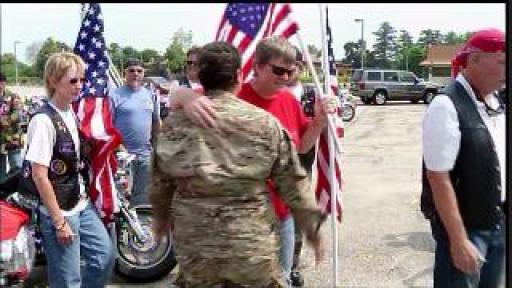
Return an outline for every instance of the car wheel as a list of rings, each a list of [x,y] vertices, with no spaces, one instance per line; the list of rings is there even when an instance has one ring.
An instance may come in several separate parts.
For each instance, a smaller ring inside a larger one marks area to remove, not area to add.
[[[426,91],[423,97],[423,102],[426,104],[430,104],[434,97],[435,97],[435,93],[432,91]]]
[[[384,105],[386,103],[387,99],[387,97],[386,92],[382,91],[379,91],[375,93],[373,97],[374,103],[378,105]]]

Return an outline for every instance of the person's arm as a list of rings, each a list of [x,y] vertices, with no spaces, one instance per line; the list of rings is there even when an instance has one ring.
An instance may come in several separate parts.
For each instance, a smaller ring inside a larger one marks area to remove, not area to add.
[[[149,198],[153,209],[153,229],[157,237],[160,238],[168,233],[173,227],[174,222],[173,215],[173,209],[172,207],[176,186],[173,180],[160,169],[158,157],[154,153],[151,173],[150,190]]]
[[[447,96],[437,96],[429,106],[425,114],[422,133],[424,158],[427,171],[427,177],[431,187],[435,208],[448,235],[450,252],[454,265],[460,270],[466,273],[474,273],[478,267],[478,251],[468,238],[464,226],[458,206],[455,192],[448,172],[453,169],[459,151],[460,143],[460,133],[457,114],[452,102]]]
[[[200,97],[204,95],[196,93],[193,89],[184,87],[180,87],[175,90],[171,99],[170,104],[171,110],[183,109],[186,116],[188,118],[196,124],[201,126],[205,128],[213,127],[217,127],[215,105],[208,97]]]
[[[151,137],[151,141],[156,144],[156,140],[160,131],[160,130],[162,123],[160,116],[160,101],[158,93],[154,93],[153,106],[152,122]]]
[[[301,138],[300,146],[297,149],[299,154],[304,154],[310,151],[315,144],[318,138],[322,132],[327,126],[328,116],[326,115],[335,113],[336,109],[336,99],[334,96],[325,97],[320,101],[315,101],[314,111],[315,115],[312,121],[309,122],[307,127]]]
[[[53,187],[48,177],[48,167],[32,162],[32,178],[39,193],[41,201],[46,208],[55,227],[58,242],[62,245],[69,244],[73,239],[74,234],[63,215],[57,201]]]
[[[450,177],[448,172],[441,172],[427,171],[427,175],[432,191],[433,198],[436,209],[447,232],[450,246],[450,251],[455,266],[460,270],[466,273],[473,273],[477,271],[478,267],[478,252],[474,245],[469,240],[465,229],[463,223]]]
[[[28,144],[28,148],[25,159],[31,162],[32,174],[32,178],[39,194],[42,202],[46,208],[53,223],[57,231],[57,240],[62,245],[70,243],[73,238],[73,233],[64,217],[56,199],[55,191],[48,177],[48,169],[53,151],[53,147],[56,138],[54,129],[50,119],[45,114],[39,114],[34,117],[29,124],[28,131],[30,141]]]
[[[323,257],[324,250],[322,237],[319,230],[326,217],[321,211],[317,205],[313,195],[308,188],[309,184],[306,172],[302,167],[299,160],[298,155],[287,133],[275,123],[273,129],[272,133],[277,142],[276,155],[276,160],[272,169],[271,176],[276,187],[276,191],[284,202],[288,205],[294,218],[295,224],[305,234],[308,241],[314,248],[317,262]]]

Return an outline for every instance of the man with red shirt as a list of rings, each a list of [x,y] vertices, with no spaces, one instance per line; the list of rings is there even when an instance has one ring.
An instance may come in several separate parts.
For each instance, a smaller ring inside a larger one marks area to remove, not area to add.
[[[327,114],[335,112],[336,102],[335,97],[326,97],[321,101],[315,101],[315,117],[308,119],[304,114],[300,105],[286,86],[296,67],[296,49],[283,38],[275,36],[262,40],[256,47],[254,66],[254,73],[255,77],[248,82],[243,84],[238,97],[272,114],[288,132],[299,153],[303,154],[310,150],[323,130],[327,125]],[[279,261],[283,268],[285,275],[289,277],[292,265],[295,239],[293,219],[289,210],[276,193],[270,178],[267,185],[275,212],[280,221],[281,248],[279,257]],[[177,109],[182,107],[186,115],[193,121],[205,127],[216,128],[215,115],[215,108],[212,102],[206,97],[200,97],[190,89],[180,88],[171,101],[171,107]]]

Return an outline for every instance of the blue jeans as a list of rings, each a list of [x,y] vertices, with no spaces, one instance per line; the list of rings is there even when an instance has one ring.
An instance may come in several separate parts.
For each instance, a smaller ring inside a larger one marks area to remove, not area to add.
[[[143,204],[149,204],[148,192],[147,189],[149,184],[150,176],[150,168],[151,156],[145,156],[137,155],[135,160],[131,162],[131,169],[133,177],[133,185],[131,193],[130,202],[131,207],[137,206]]]
[[[284,219],[279,223],[280,235],[281,240],[279,254],[279,263],[281,266],[285,275],[287,282],[291,283],[290,275],[293,263],[295,240],[294,221],[291,214]]]
[[[473,274],[466,274],[457,269],[454,265],[450,253],[448,239],[446,233],[439,222],[435,220],[431,223],[433,235],[437,245],[436,244],[434,271],[434,288],[441,288],[447,287],[454,288],[497,288],[504,273],[505,249],[505,222],[503,218],[493,229],[485,230],[467,230],[469,240],[470,240],[484,257],[487,260],[477,273]]]
[[[57,242],[56,231],[49,216],[40,213],[41,223],[41,230],[43,237],[43,247],[47,258],[48,278],[49,287],[56,288],[64,287],[69,288],[87,287],[88,288],[100,288],[105,287],[109,280],[115,259],[115,251],[106,229],[92,204],[89,202],[86,209],[66,219],[73,232],[77,235],[74,239],[71,244],[64,246]],[[86,261],[82,277],[80,262],[81,257]]]
[[[5,178],[8,171],[7,170],[7,159],[8,157],[10,171],[12,169],[21,169],[22,163],[21,154],[21,150],[19,149],[15,149],[13,150],[9,150],[8,149],[7,154],[1,154],[0,152],[0,181],[4,179]]]

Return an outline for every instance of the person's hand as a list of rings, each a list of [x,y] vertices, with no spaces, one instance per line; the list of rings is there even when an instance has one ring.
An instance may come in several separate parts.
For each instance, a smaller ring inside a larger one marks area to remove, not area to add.
[[[327,115],[335,113],[337,108],[337,100],[335,96],[333,95],[329,95],[316,100],[314,106],[314,116],[315,114],[314,120],[315,124],[320,127],[325,128],[327,124]]]
[[[320,262],[324,259],[325,255],[325,242],[323,238],[320,233],[317,233],[315,238],[314,236],[310,241],[312,247],[314,251],[315,257],[315,264],[316,266],[320,264]]]
[[[171,97],[170,106],[172,110],[183,108],[185,113],[186,117],[196,124],[206,128],[212,127],[216,127],[217,125],[216,121],[215,106],[213,102],[207,97],[202,97],[202,95],[196,92],[191,89],[183,88],[179,88],[173,93],[175,97]]]
[[[56,232],[57,240],[60,245],[70,245],[76,236],[71,229],[71,228],[66,220],[64,220],[64,225],[61,229],[57,229]]]
[[[456,268],[465,273],[469,274],[473,274],[477,272],[480,268],[479,261],[484,261],[484,259],[479,259],[480,253],[475,246],[468,238],[461,241],[452,241],[450,244],[450,253],[454,264]]]

